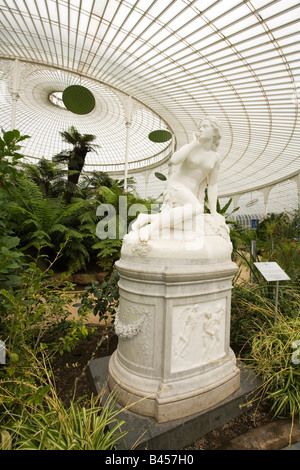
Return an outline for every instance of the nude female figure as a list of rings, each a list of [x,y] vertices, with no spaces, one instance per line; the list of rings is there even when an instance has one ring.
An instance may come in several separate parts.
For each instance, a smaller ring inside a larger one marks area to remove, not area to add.
[[[133,232],[139,230],[139,237],[141,241],[147,241],[153,234],[162,229],[170,226],[175,229],[178,226],[182,226],[183,219],[192,219],[196,216],[204,212],[204,194],[206,185],[208,190],[208,206],[212,215],[218,215],[216,210],[217,198],[217,182],[220,163],[220,155],[217,150],[221,136],[220,133],[220,124],[215,118],[207,117],[200,122],[198,132],[194,134],[193,140],[176,151],[171,158],[171,163],[176,167],[168,182],[167,187],[164,193],[163,205],[160,214],[140,214],[132,227]],[[168,211],[168,215],[166,218],[166,211]]]

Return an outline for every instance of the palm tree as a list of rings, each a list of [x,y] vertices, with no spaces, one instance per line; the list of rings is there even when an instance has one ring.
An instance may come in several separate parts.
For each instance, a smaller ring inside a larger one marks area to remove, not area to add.
[[[64,141],[74,146],[71,150],[65,150],[61,152],[53,157],[53,161],[67,163],[68,169],[67,189],[65,195],[65,199],[68,204],[70,203],[77,185],[83,168],[85,163],[85,159],[88,152],[94,151],[97,146],[90,143],[97,137],[90,134],[80,134],[73,125],[68,130],[60,133]]]

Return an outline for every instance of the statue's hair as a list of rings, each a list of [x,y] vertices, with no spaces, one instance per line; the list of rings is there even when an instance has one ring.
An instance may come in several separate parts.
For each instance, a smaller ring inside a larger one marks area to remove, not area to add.
[[[221,136],[221,124],[219,120],[216,117],[212,116],[206,116],[202,118],[198,125],[200,129],[200,127],[202,122],[205,120],[209,121],[214,130],[214,134],[212,150],[217,151],[220,142]]]

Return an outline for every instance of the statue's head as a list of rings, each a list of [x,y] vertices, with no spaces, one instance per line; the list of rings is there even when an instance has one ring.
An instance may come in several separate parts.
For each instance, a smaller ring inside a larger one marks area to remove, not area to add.
[[[200,127],[202,122],[205,121],[209,121],[213,129],[214,133],[213,141],[212,150],[216,151],[218,148],[221,137],[221,125],[218,119],[212,116],[204,116],[199,123],[198,127]]]

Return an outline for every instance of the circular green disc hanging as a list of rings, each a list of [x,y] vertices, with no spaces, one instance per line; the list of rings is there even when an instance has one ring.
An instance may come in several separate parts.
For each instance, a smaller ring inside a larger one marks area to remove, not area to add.
[[[166,181],[167,180],[166,176],[159,172],[156,172],[154,173],[156,177],[162,181]]]
[[[71,85],[64,90],[62,97],[63,102],[67,109],[72,112],[76,114],[80,114],[81,115],[90,113],[94,109],[95,105],[95,98],[92,92],[86,88],[82,86],[78,85]]]
[[[172,135],[169,131],[165,130],[156,130],[152,132],[151,132],[148,137],[152,142],[160,143],[165,142],[171,139]]]

